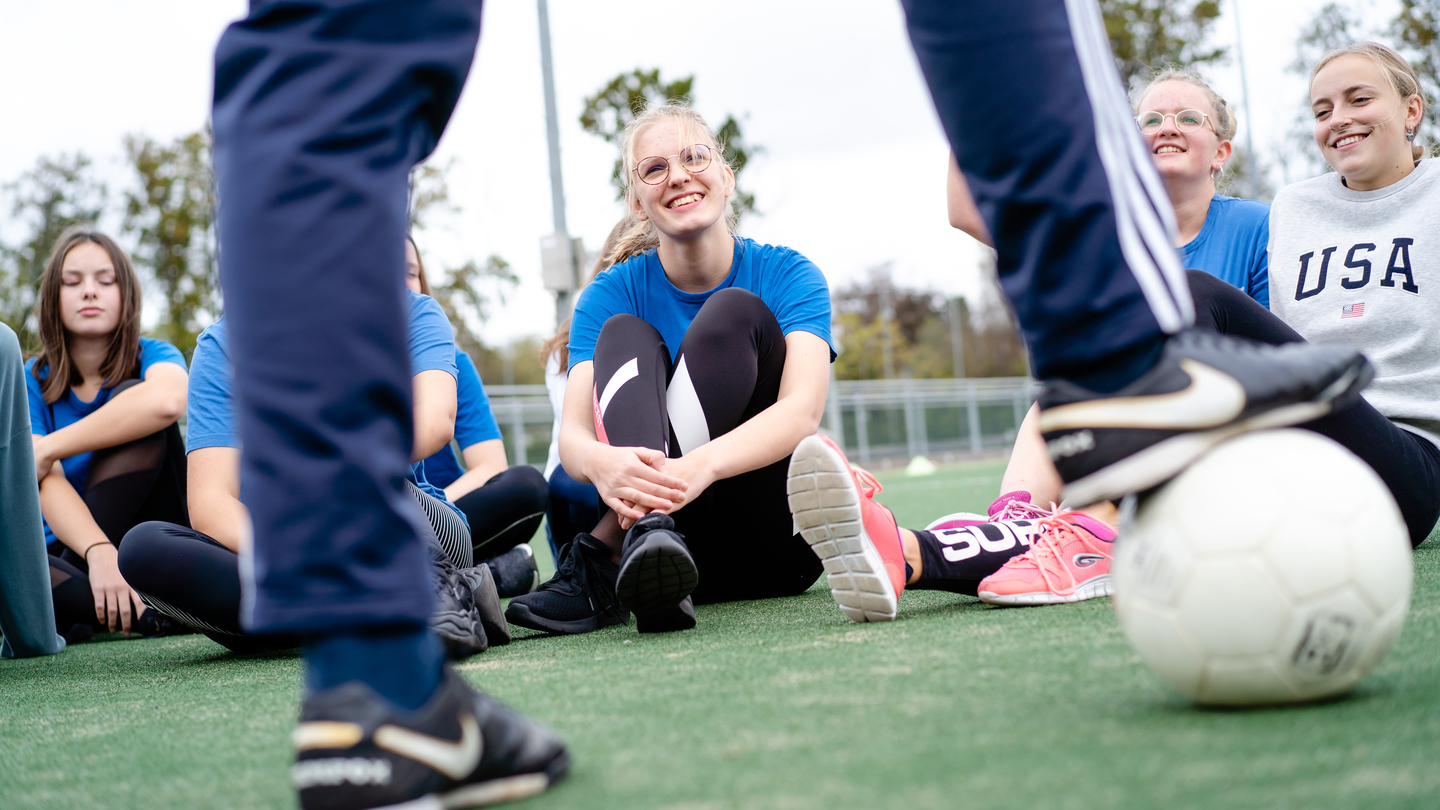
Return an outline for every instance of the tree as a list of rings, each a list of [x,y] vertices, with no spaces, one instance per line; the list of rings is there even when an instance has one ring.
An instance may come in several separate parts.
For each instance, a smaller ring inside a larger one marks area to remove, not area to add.
[[[692,103],[693,74],[667,83],[662,80],[658,68],[647,71],[638,68],[630,73],[623,73],[613,78],[593,96],[586,98],[580,121],[582,129],[617,146],[625,129],[646,107],[677,101]],[[745,141],[739,120],[729,114],[715,133],[724,155],[736,175],[735,207],[738,214],[756,213],[754,194],[742,190],[739,184],[740,173],[751,158],[763,150]],[[617,191],[617,199],[624,198],[623,161],[618,157],[612,168],[611,180]]]
[[[1206,43],[1220,12],[1218,0],[1101,0],[1101,8],[1114,57],[1126,89],[1132,88],[1152,70],[1169,64],[1196,66],[1220,62],[1226,55],[1226,47],[1208,47]]]
[[[10,215],[27,230],[17,245],[0,244],[0,318],[16,332],[23,350],[28,354],[38,353],[39,343],[34,314],[35,295],[47,260],[60,235],[72,225],[96,223],[105,210],[108,194],[106,186],[92,177],[92,160],[79,152],[52,158],[42,156],[33,168],[3,187],[4,193],[11,198]]]
[[[1391,26],[1391,30],[1401,50],[1417,73],[1427,100],[1424,129],[1432,143],[1440,139],[1440,98],[1440,0],[1401,0],[1401,9]]]
[[[137,242],[133,257],[139,267],[146,268],[159,289],[163,303],[163,317],[154,332],[190,357],[200,332],[218,317],[216,262],[214,246],[214,182],[211,160],[211,136],[206,130],[177,138],[166,146],[144,135],[129,135],[123,140],[126,155],[136,173],[137,185],[125,193],[124,231],[136,235]]]

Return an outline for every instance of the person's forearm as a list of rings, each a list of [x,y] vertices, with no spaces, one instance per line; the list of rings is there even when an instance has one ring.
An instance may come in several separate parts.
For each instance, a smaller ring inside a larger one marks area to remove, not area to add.
[[[115,446],[153,434],[173,424],[184,410],[184,393],[178,397],[164,386],[143,382],[120,393],[94,413],[73,424],[49,434],[38,441],[37,450],[50,459],[64,459],[82,453]]]
[[[231,551],[239,553],[243,534],[250,521],[247,508],[236,498],[219,492],[196,498],[190,505],[190,512],[192,528],[212,538]]]
[[[713,473],[714,480],[721,480],[764,467],[790,455],[802,439],[816,432],[819,426],[819,413],[813,404],[800,397],[782,399],[729,432],[712,440],[689,454],[694,462],[703,462]]]
[[[453,503],[461,497],[481,487],[493,477],[507,468],[503,463],[499,465],[472,468],[443,489],[448,499]]]
[[[77,554],[82,555],[97,543],[109,541],[107,537],[95,521],[83,500],[63,474],[58,469],[41,481],[39,489],[42,514],[58,540]]]

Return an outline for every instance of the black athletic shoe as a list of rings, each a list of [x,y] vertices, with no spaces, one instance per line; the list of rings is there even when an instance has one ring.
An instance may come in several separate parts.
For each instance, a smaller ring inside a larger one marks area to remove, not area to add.
[[[539,571],[531,548],[528,543],[518,545],[510,550],[484,561],[490,567],[500,598],[509,598],[532,592],[539,584]]]
[[[1040,427],[1055,465],[1066,485],[1062,495],[1067,502],[1080,506],[1113,499],[1163,484],[1219,443],[1243,432],[1305,423],[1353,402],[1373,377],[1373,368],[1358,350],[1335,345],[1300,343],[1269,346],[1221,335],[1191,330],[1170,338],[1155,369],[1114,394],[1096,394],[1064,381],[1048,381],[1040,397]]]
[[[367,810],[374,808],[433,810],[476,807],[538,794],[565,776],[570,762],[562,741],[552,731],[522,717],[485,694],[474,690],[448,666],[440,687],[425,705],[413,712],[403,711],[360,682],[352,682],[304,696],[300,722],[290,737],[297,756],[291,775],[303,810]]]
[[[610,548],[588,533],[580,533],[566,548],[554,576],[534,591],[511,600],[504,616],[511,624],[552,633],[575,634],[590,632],[611,625],[629,622],[629,614],[616,600],[615,589],[618,567],[610,561]]]
[[[489,647],[480,612],[476,605],[471,582],[463,577],[460,571],[436,543],[430,546],[435,587],[436,605],[428,624],[443,642],[450,657],[457,660],[483,651]]]
[[[636,614],[639,632],[652,632],[693,628],[695,624],[692,601],[687,612],[680,608],[698,584],[698,569],[681,535],[675,532],[673,519],[665,514],[651,513],[637,521],[628,532],[622,549],[616,592],[621,604]]]
[[[508,644],[511,640],[510,630],[504,616],[504,608],[493,578],[492,570],[488,565],[482,564],[466,569],[461,569],[459,575],[471,592],[487,640],[490,646],[498,646]]]

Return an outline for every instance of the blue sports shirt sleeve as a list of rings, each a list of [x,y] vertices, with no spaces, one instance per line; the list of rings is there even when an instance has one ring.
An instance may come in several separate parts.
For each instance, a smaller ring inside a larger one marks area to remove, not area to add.
[[[179,365],[183,369],[187,367],[182,354],[174,345],[162,340],[142,337],[140,341],[140,369],[141,379],[144,379],[149,368],[157,363],[168,362]]]
[[[431,370],[443,370],[458,379],[453,331],[440,306],[434,299],[407,290],[411,305],[408,326],[408,339],[412,375]]]
[[[612,315],[632,311],[626,305],[626,297],[620,287],[621,267],[630,262],[645,261],[642,255],[615,266],[597,275],[584,289],[577,300],[572,316],[568,352],[570,366],[593,360],[594,349],[602,326]]]
[[[836,353],[831,334],[831,301],[827,281],[818,267],[798,252],[786,249],[776,253],[782,265],[769,275],[782,285],[782,293],[770,304],[783,333],[787,335],[795,331],[809,332],[823,339],[831,346],[832,361]]]
[[[236,432],[232,398],[232,375],[226,343],[226,326],[223,318],[199,335],[193,356],[188,386],[186,448],[188,452],[210,447],[239,447],[238,436]]]
[[[472,358],[464,351],[457,350],[455,356],[457,368],[457,414],[455,426],[455,441],[462,450],[483,441],[501,438],[501,433],[490,406],[489,399]]]
[[[1269,233],[1268,215],[1262,220],[1256,236],[1255,253],[1256,258],[1251,268],[1247,292],[1256,301],[1269,309],[1268,283],[1269,279],[1268,268],[1268,255]]]

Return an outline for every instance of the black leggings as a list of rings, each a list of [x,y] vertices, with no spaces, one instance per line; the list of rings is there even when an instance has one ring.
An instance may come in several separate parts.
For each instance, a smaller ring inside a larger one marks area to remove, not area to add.
[[[177,425],[173,424],[161,431],[121,445],[93,451],[82,498],[90,514],[112,544],[119,546],[128,531],[139,523],[160,520],[188,527],[189,521],[186,500],[186,461],[184,444]],[[49,558],[51,588],[58,633],[67,634],[77,625],[88,625],[97,632],[107,631],[104,622],[96,617],[86,561],[68,547]],[[139,380],[130,380],[116,386],[112,396],[136,384]]]
[[[547,483],[541,471],[526,465],[516,465],[495,475],[482,486],[458,498],[455,503],[463,510],[467,518],[473,545],[473,558],[477,561],[490,559],[528,541],[536,532],[545,514],[549,496]]]
[[[298,647],[300,638],[288,635],[252,636],[243,629],[240,621],[241,589],[240,556],[199,531],[170,523],[146,522],[129,531],[120,550],[119,565],[122,576],[142,596],[148,606],[202,632],[223,645],[240,652]],[[429,519],[429,531],[423,534],[426,544],[439,546],[461,568],[460,549],[467,558],[470,552],[469,536],[458,516],[443,503],[407,482],[407,487]]]
[[[1417,546],[1426,539],[1440,517],[1440,449],[1424,438],[1398,427],[1362,398],[1357,404],[1300,426],[1335,440],[1368,463],[1383,480],[1396,500],[1410,533],[1412,546]],[[1234,287],[1207,273],[1190,269],[1188,277],[1196,308],[1196,327],[1274,345],[1304,341],[1301,336],[1267,309]]]
[[[786,355],[784,336],[773,314],[758,296],[741,289],[730,288],[711,295],[695,317],[681,343],[673,366],[669,350],[655,327],[632,315],[615,315],[604,323],[594,353],[595,400],[601,417],[601,439],[613,446],[640,446],[661,450],[673,459],[713,438],[729,432],[776,402]],[[693,594],[696,603],[789,596],[805,591],[822,572],[821,563],[794,529],[786,498],[788,456],[768,466],[719,481],[674,514],[677,531],[683,535],[700,571],[700,584]]]

